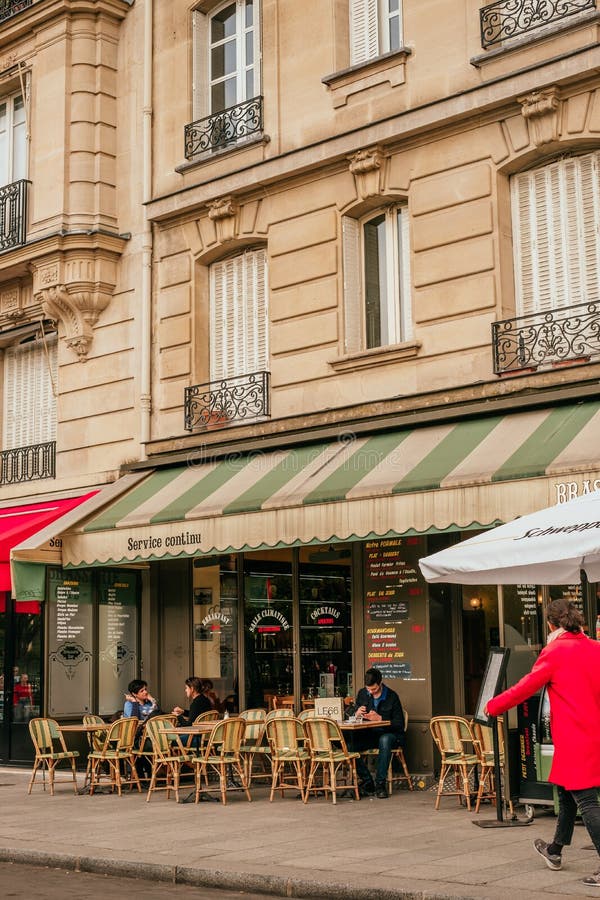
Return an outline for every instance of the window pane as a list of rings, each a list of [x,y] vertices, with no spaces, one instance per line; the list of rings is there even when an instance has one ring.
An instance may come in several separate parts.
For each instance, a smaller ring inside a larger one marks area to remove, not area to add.
[[[254,69],[249,69],[246,73],[246,92],[245,99],[248,100],[253,98],[255,94],[254,87]]]
[[[237,690],[238,680],[237,661],[238,657],[237,636],[238,582],[235,555],[207,558],[201,560],[202,565],[193,568],[193,671],[201,673],[203,678],[212,682],[211,692],[221,708],[226,708],[230,713],[238,711]]]
[[[245,47],[246,51],[246,57],[245,61],[246,65],[252,65],[254,61],[254,35],[252,31],[246,33]]]
[[[385,228],[385,216],[380,216],[364,224],[365,292],[366,340],[367,348],[382,346],[388,342],[387,333],[387,324],[385,320],[385,311],[387,303]]]
[[[254,20],[253,11],[253,0],[246,0],[246,5],[245,22],[246,28],[252,25]]]
[[[234,3],[217,13],[211,20],[211,44],[224,39],[234,35],[236,30],[236,5]]]
[[[237,100],[236,87],[236,79],[232,78],[211,86],[211,110],[213,113],[227,108],[236,104]]]
[[[212,49],[211,55],[211,79],[214,80],[221,77],[232,74],[236,71],[236,41],[233,40]]]
[[[389,39],[390,45],[389,47],[390,51],[397,50],[400,48],[400,24],[399,19],[397,16],[389,20]]]
[[[389,13],[393,13],[399,10],[399,0],[389,0]]]

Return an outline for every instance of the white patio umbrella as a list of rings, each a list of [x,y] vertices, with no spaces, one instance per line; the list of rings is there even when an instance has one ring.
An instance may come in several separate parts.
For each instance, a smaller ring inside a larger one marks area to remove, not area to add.
[[[600,491],[595,491],[571,501],[541,510],[519,518],[420,560],[420,567],[426,581],[468,584],[567,584],[580,581],[580,569],[585,571],[590,582],[600,581]]]

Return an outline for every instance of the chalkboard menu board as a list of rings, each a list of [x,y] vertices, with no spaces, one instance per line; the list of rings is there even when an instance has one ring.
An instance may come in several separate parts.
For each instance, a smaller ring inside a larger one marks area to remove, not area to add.
[[[426,554],[425,539],[418,537],[394,538],[367,541],[364,546],[364,577],[366,628],[366,652],[367,666],[379,668],[385,680],[395,679],[404,682],[401,693],[406,702],[410,703],[410,692],[406,683],[421,682],[420,694],[423,695],[422,684],[426,679],[424,661],[427,657],[426,632],[426,585],[418,567],[418,559]]]
[[[135,572],[120,570],[103,570],[98,575],[99,607],[99,714],[108,715],[122,708],[128,683],[137,675],[137,576]]]
[[[50,568],[48,572],[49,626],[49,713],[53,716],[78,716],[90,710],[92,705],[93,611],[92,574],[90,570],[66,570]]]

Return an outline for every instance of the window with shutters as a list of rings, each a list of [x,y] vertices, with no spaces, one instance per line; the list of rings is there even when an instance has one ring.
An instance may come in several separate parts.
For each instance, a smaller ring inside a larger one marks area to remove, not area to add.
[[[349,0],[350,26],[350,63],[354,65],[373,59],[385,53],[399,50],[402,45],[402,0]]]
[[[517,316],[547,311],[597,301],[600,297],[600,153],[561,159],[511,177],[511,194]]]
[[[193,16],[193,116],[195,120],[224,110],[260,95],[260,53],[259,0],[230,0],[207,14],[195,9]]]
[[[394,206],[372,214],[361,220],[345,216],[343,223],[344,295],[345,307],[345,351],[350,354],[399,344],[411,340],[413,335],[411,302],[408,215],[406,206]]]
[[[266,250],[261,248],[243,253],[213,264],[210,268],[210,382],[269,370]]]
[[[56,390],[58,371],[57,338],[55,334],[38,339],[30,339],[6,349],[4,355],[3,424],[3,449],[7,450],[39,444],[55,440],[57,416],[56,407]]]

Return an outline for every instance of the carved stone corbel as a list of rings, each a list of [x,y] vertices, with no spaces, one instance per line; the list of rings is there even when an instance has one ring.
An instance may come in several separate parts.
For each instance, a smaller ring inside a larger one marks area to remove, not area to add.
[[[349,169],[354,178],[358,198],[364,200],[381,195],[383,190],[384,160],[385,158],[381,148],[376,147],[368,149],[360,150],[349,157]]]
[[[530,132],[534,143],[538,147],[558,140],[559,136],[560,100],[558,87],[548,87],[517,98],[521,106],[522,116],[530,123]]]
[[[110,301],[110,296],[96,291],[81,291],[73,290],[61,284],[39,290],[36,296],[41,303],[42,309],[46,317],[55,321],[61,321],[65,329],[65,340],[70,349],[74,351],[81,362],[85,362],[93,337],[93,327],[102,311]]]
[[[116,266],[118,254],[104,249],[96,248],[90,250],[62,251],[31,263],[34,299],[40,304],[44,316],[62,324],[64,331],[64,340],[81,362],[85,362],[93,339],[93,328],[100,314],[109,305],[116,283]]]
[[[208,216],[215,224],[217,240],[220,243],[226,243],[233,240],[237,237],[239,226],[238,220],[239,208],[234,198],[229,196],[213,201],[208,204]]]

